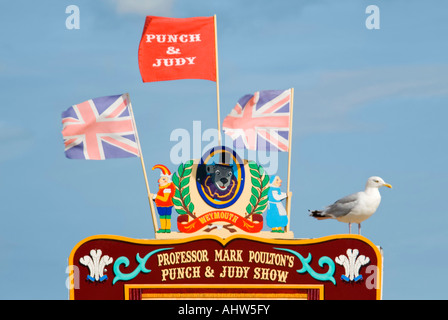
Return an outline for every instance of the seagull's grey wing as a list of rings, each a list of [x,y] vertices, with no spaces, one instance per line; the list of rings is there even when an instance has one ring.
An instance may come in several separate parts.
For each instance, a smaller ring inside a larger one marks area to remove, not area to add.
[[[336,202],[329,206],[325,208],[325,209],[322,213],[322,215],[329,216],[335,218],[339,218],[346,215],[351,212],[352,209],[357,205],[359,197],[359,193],[355,193],[350,195],[349,195],[342,198],[336,201]]]

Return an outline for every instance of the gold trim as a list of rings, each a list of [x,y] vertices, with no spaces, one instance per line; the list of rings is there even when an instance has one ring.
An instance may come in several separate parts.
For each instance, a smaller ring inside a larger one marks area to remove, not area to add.
[[[303,300],[307,300],[308,296],[309,295],[305,293],[301,294],[300,293],[294,294],[274,294],[276,293],[269,294],[247,293],[172,293],[168,294],[142,294],[142,300],[156,300],[160,299],[165,300],[184,300],[182,299],[191,300],[197,299],[200,300],[234,300],[239,299],[246,300],[251,299],[260,300],[267,299],[265,300],[278,299]]]
[[[236,293],[210,293],[202,292],[200,293],[146,293],[142,294],[142,299],[215,299],[240,299],[244,300],[253,299],[293,299],[297,300],[302,299],[308,299],[308,293]],[[319,289],[319,300],[324,300],[324,285],[249,285],[236,285],[214,284],[200,284],[178,285],[168,285],[128,284],[124,284],[124,290],[125,300],[129,300],[129,295],[130,289],[187,289],[255,289],[259,290],[266,289],[300,289],[304,290],[311,289]]]

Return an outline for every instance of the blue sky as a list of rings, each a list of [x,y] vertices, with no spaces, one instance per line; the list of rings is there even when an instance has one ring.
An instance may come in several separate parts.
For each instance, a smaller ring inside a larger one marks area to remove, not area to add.
[[[217,15],[219,59],[221,118],[230,111],[241,96],[263,89],[295,88],[291,186],[293,192],[291,226],[296,238],[311,238],[347,232],[347,225],[334,221],[317,221],[307,216],[307,209],[319,209],[345,195],[363,189],[368,176],[378,175],[393,185],[394,189],[381,189],[382,202],[376,214],[363,224],[363,235],[384,248],[384,299],[446,299],[447,279],[443,277],[448,261],[447,209],[444,201],[447,182],[448,51],[446,15],[448,5],[445,1],[363,0],[332,1],[328,0],[304,1],[283,0],[273,1],[164,0],[29,1],[17,0],[3,3],[0,15],[0,85],[2,89],[2,115],[0,119],[0,213],[0,271],[4,275],[0,289],[0,299],[65,299],[69,296],[65,286],[67,259],[75,243],[91,235],[111,234],[137,238],[154,238],[140,161],[136,158],[105,161],[77,161],[64,158],[60,114],[71,105],[96,97],[130,92],[152,191],[156,191],[158,174],[149,169],[157,163],[170,164],[170,151],[176,142],[170,141],[170,133],[178,127],[192,132],[193,121],[201,121],[202,130],[216,127],[215,83],[202,80],[187,80],[143,84],[138,69],[137,51],[146,15],[185,17]],[[367,30],[365,8],[372,3],[380,8],[380,30]],[[68,30],[65,25],[67,6],[73,4],[80,8],[80,30]],[[285,177],[287,154],[281,154],[278,174]]]

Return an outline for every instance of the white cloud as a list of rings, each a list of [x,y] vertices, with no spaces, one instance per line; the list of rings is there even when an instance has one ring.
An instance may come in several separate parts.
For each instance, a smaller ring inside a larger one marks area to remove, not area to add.
[[[123,14],[130,13],[144,15],[151,15],[170,16],[172,13],[172,9],[174,0],[110,0],[116,7],[117,12]]]

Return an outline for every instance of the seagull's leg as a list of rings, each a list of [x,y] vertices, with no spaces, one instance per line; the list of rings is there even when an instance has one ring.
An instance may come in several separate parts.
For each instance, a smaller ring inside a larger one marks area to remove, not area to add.
[[[351,223],[348,223],[349,229],[349,234],[351,234]]]
[[[361,235],[361,223],[359,223],[358,226],[358,235]]]

